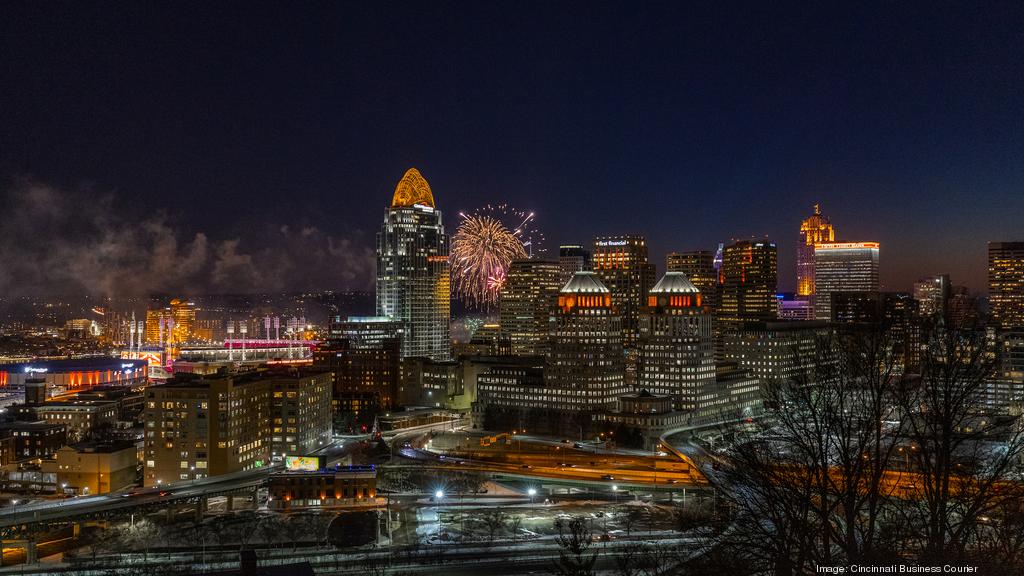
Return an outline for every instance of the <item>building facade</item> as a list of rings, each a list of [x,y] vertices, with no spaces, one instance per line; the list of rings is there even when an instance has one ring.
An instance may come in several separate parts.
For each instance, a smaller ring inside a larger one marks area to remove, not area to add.
[[[815,245],[815,294],[814,298],[815,320],[831,320],[832,295],[841,292],[879,292],[879,242],[840,242],[838,243],[820,243]]]
[[[721,301],[716,320],[722,324],[723,330],[734,330],[748,321],[768,321],[777,319],[777,249],[775,244],[767,241],[740,241],[724,248],[722,265],[720,269],[721,281]]]
[[[592,269],[591,252],[581,245],[562,245],[559,249],[559,264],[560,270],[559,281],[560,285],[564,285],[577,271],[587,271]]]
[[[988,242],[988,283],[990,312],[992,323],[996,328],[1001,330],[1024,327],[1024,242]]]
[[[432,193],[426,181],[415,168],[409,168],[395,190],[391,205],[386,211],[383,227],[377,237],[377,316],[386,316],[403,324],[402,357],[422,356],[437,360],[449,360],[451,347],[449,333],[451,288],[449,270],[449,246],[440,211],[435,208]]]
[[[545,354],[549,344],[550,321],[556,307],[559,291],[563,283],[559,282],[560,268],[558,263],[539,260],[515,260],[509,267],[506,280],[500,295],[499,306],[500,330],[502,335],[508,339],[512,354],[521,355]]]
[[[625,371],[622,324],[610,290],[603,285],[595,272],[578,272],[560,291],[552,338],[552,348],[549,356],[546,387],[550,395],[545,400],[550,408],[574,411],[587,411],[614,408],[618,397],[630,391],[625,384]]]
[[[699,394],[713,385],[715,378],[714,350],[710,316],[703,304],[701,293],[682,272],[667,272],[649,293],[647,305],[641,309],[637,388],[659,396],[671,397],[679,410],[693,409]]]
[[[671,252],[666,257],[666,272],[679,272],[685,274],[687,278],[699,291],[702,296],[703,303],[713,311],[717,309],[719,298],[719,283],[718,272],[714,264],[714,253],[706,250],[697,250],[682,252]]]
[[[819,204],[814,204],[814,214],[801,222],[800,232],[797,247],[797,296],[805,298],[813,297],[815,293],[815,246],[820,243],[828,243],[836,241],[834,229],[828,218],[821,214]]]
[[[594,241],[593,268],[601,282],[609,290],[612,303],[620,319],[622,327],[622,346],[629,351],[635,347],[638,331],[639,310],[655,280],[655,266],[648,261],[648,249],[644,237],[636,235],[598,237]]]
[[[913,284],[913,295],[918,304],[920,314],[927,317],[946,312],[951,294],[950,278],[948,274],[943,274],[921,279]]]
[[[179,376],[165,384],[146,388],[144,485],[152,486],[259,468],[270,464],[274,455],[303,454],[313,451],[331,439],[330,373],[291,369],[278,372],[256,371],[235,376],[200,377],[193,375]]]

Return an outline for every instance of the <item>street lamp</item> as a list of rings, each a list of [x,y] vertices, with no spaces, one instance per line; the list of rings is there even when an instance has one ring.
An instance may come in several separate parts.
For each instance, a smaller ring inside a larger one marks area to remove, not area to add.
[[[534,488],[529,488],[528,490],[528,494],[532,503],[535,496],[537,494],[537,490]]]
[[[441,520],[439,508],[439,504],[441,500],[444,496],[444,491],[439,489],[434,492],[435,500],[435,513],[437,517],[437,521],[438,525],[437,532],[438,540],[440,540],[441,528]]]

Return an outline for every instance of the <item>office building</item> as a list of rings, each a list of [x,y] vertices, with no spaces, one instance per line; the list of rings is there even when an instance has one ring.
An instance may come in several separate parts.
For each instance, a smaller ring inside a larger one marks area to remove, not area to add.
[[[950,278],[948,274],[943,274],[921,279],[913,284],[914,299],[918,302],[919,313],[923,316],[928,317],[938,314],[945,314],[951,294]]]
[[[685,274],[688,279],[699,291],[702,296],[703,303],[713,311],[717,309],[719,297],[719,284],[718,271],[715,267],[714,260],[715,255],[712,251],[700,250],[681,252],[670,252],[666,258],[666,272],[679,272]]]
[[[813,304],[811,300],[805,297],[795,295],[791,293],[786,293],[777,295],[778,307],[778,319],[783,320],[795,320],[802,321],[814,319],[814,313]]]
[[[674,399],[676,407],[683,410],[691,409],[696,406],[698,396],[715,382],[715,366],[710,314],[703,305],[701,293],[682,272],[667,272],[650,291],[647,305],[640,310],[640,328],[637,388],[659,396],[668,396]]]
[[[834,242],[815,244],[815,293],[814,300],[815,318],[819,320],[831,320],[832,295],[841,292],[879,292],[879,243],[875,242]]]
[[[904,371],[915,371],[919,368],[922,355],[922,338],[920,321],[919,303],[910,293],[898,292],[837,292],[832,295],[832,322],[845,331],[864,329],[872,330],[881,329],[886,337],[885,343],[895,356],[893,368]]]
[[[777,319],[777,249],[775,244],[767,241],[739,241],[724,248],[722,265],[720,269],[721,287],[721,298],[717,318],[724,331],[735,330],[748,321],[768,321]]]
[[[828,323],[819,321],[772,321],[770,322],[747,322],[741,329],[727,333],[723,336],[726,361],[735,363],[740,371],[756,378],[764,387],[795,380],[801,383],[815,383],[819,360],[831,362],[829,356],[818,353],[819,347],[826,343],[831,333]]]
[[[992,325],[998,329],[1024,328],[1024,242],[988,242],[988,284],[990,313]]]
[[[610,291],[612,304],[620,320],[622,327],[622,344],[625,349],[632,350],[636,344],[639,310],[655,280],[655,266],[648,261],[648,249],[644,237],[636,235],[599,237],[595,239],[593,255],[593,268],[601,283]]]
[[[835,238],[834,229],[828,218],[821,214],[819,204],[814,204],[814,214],[801,222],[799,241],[797,247],[797,296],[806,299],[813,297],[815,293],[815,248],[817,244],[834,242]]]
[[[329,373],[292,369],[277,371],[257,371],[231,376],[213,376],[179,375],[167,383],[146,388],[144,484],[151,486],[259,468],[270,464],[272,457],[312,452],[331,440],[331,377]]]
[[[403,326],[401,352],[404,357],[426,357],[436,360],[448,360],[451,354],[449,333],[451,289],[448,256],[448,237],[445,233],[441,212],[436,209],[432,192],[426,181],[415,168],[409,168],[396,188],[390,207],[386,210],[383,227],[377,237],[377,314],[401,322]]]
[[[330,339],[313,352],[313,368],[330,372],[333,378],[332,399],[335,421],[341,430],[353,424],[369,424],[378,412],[394,409],[398,404],[398,393],[400,374],[402,324],[385,317],[350,317],[345,321],[337,320],[331,324]]]
[[[145,325],[145,340],[147,344],[168,347],[175,347],[193,341],[194,337],[193,332],[196,326],[196,308],[194,303],[178,299],[172,299],[168,305],[147,310]]]
[[[986,384],[986,404],[991,408],[1000,412],[1007,412],[1011,406],[1024,404],[1024,330],[1012,329],[996,332],[994,346],[996,356],[995,369]]]
[[[619,396],[629,392],[624,381],[625,375],[622,322],[613,303],[613,294],[602,283],[595,272],[577,272],[561,290],[559,295],[546,381],[547,405],[552,408],[573,411],[587,411],[614,408]]]
[[[577,271],[587,271],[592,269],[591,253],[581,245],[562,245],[559,249],[559,264],[560,270],[559,281],[560,285],[564,285]]]
[[[560,268],[558,263],[539,260],[515,260],[509,267],[506,280],[500,295],[499,312],[501,334],[508,339],[513,355],[530,355],[545,354],[548,347],[551,318],[556,306],[560,287],[565,284],[559,282]]]
[[[66,430],[64,426],[41,421],[35,422],[27,422],[17,421],[0,423],[0,437],[8,436],[13,438],[14,458],[17,461],[52,457],[58,449],[67,444]]]
[[[374,499],[376,495],[376,467],[371,466],[343,466],[309,471],[295,470],[276,472],[270,475],[268,491],[271,509],[278,510],[313,507],[348,506]]]
[[[64,493],[80,495],[96,495],[109,493],[135,484],[138,461],[138,450],[134,442],[122,442],[118,443],[85,443],[62,447],[57,450],[52,460],[42,461],[42,471],[55,473],[57,484],[61,486]]]

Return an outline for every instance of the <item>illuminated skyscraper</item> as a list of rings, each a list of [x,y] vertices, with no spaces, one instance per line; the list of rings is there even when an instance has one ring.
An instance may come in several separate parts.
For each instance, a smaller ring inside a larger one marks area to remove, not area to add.
[[[828,218],[820,214],[820,205],[814,204],[814,214],[802,221],[800,229],[800,237],[797,248],[797,295],[801,297],[809,297],[815,295],[815,278],[814,249],[816,244],[826,242],[833,242],[835,238],[834,230]]]
[[[701,292],[691,283],[683,273],[670,271],[650,291],[646,306],[641,309],[639,327],[640,331],[637,388],[659,395],[672,395],[678,408],[686,410],[697,407],[701,395],[713,393],[715,370],[711,317],[703,305]]]
[[[918,280],[914,285],[913,297],[918,303],[918,311],[923,316],[929,316],[945,312],[951,295],[951,289],[950,278],[948,273]]]
[[[194,303],[176,299],[172,299],[167,307],[147,310],[145,329],[146,343],[152,345],[159,345],[174,346],[191,341],[196,322],[196,309]]]
[[[536,355],[545,353],[549,342],[550,320],[555,309],[560,288],[565,284],[559,282],[560,267],[558,263],[539,260],[513,260],[508,271],[506,281],[501,291],[499,308],[501,333],[508,337],[513,355]]]
[[[595,239],[593,258],[593,267],[603,285],[610,291],[613,305],[621,318],[623,333],[623,346],[627,349],[634,349],[636,342],[639,310],[655,280],[655,266],[648,261],[648,250],[644,237],[636,235],[599,237]]]
[[[995,327],[1001,329],[1019,328],[1024,327],[1024,242],[988,242],[988,280],[991,321]]]
[[[723,262],[719,272],[721,277],[721,301],[718,311],[717,318],[724,330],[735,330],[748,321],[768,321],[777,319],[777,249],[775,244],[767,241],[740,241],[726,247],[723,252]]]
[[[383,227],[377,238],[377,315],[389,317],[403,324],[402,357],[427,357],[433,360],[447,360],[450,356],[449,324],[451,291],[448,257],[448,239],[444,229],[441,212],[435,208],[433,195],[426,181],[415,168],[409,168],[396,188],[390,208],[386,210]]]
[[[546,386],[551,408],[564,410],[583,411],[614,408],[618,397],[628,392],[624,379],[625,375],[621,321],[613,304],[613,297],[594,272],[576,273],[560,291],[552,338],[552,349],[549,356]]]
[[[831,298],[833,293],[846,292],[879,292],[879,242],[841,242],[839,243],[820,243],[815,245],[815,293],[814,300],[815,318],[821,320],[832,320]]]
[[[559,249],[559,264],[561,269],[559,281],[562,286],[578,271],[592,270],[591,255],[590,251],[579,245],[562,245]]]
[[[666,258],[666,272],[682,272],[690,282],[700,291],[704,305],[709,306],[713,311],[717,308],[719,297],[719,290],[718,273],[714,264],[714,253],[706,250],[696,250],[683,252],[670,252]]]

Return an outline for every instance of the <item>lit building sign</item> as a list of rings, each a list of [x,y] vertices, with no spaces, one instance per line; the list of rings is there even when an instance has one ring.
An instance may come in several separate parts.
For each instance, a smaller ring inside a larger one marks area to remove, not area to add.
[[[815,245],[816,249],[821,250],[838,249],[836,250],[847,249],[877,249],[880,247],[880,243],[876,242],[849,242],[845,243],[819,243]]]
[[[285,466],[287,470],[296,471],[316,471],[320,469],[320,458],[313,456],[285,456]]]
[[[627,245],[627,240],[617,240],[615,241],[598,241],[597,244],[599,246],[623,246]]]
[[[47,368],[42,368],[30,367],[30,366],[24,368],[24,372],[27,373],[45,373],[49,372]]]

